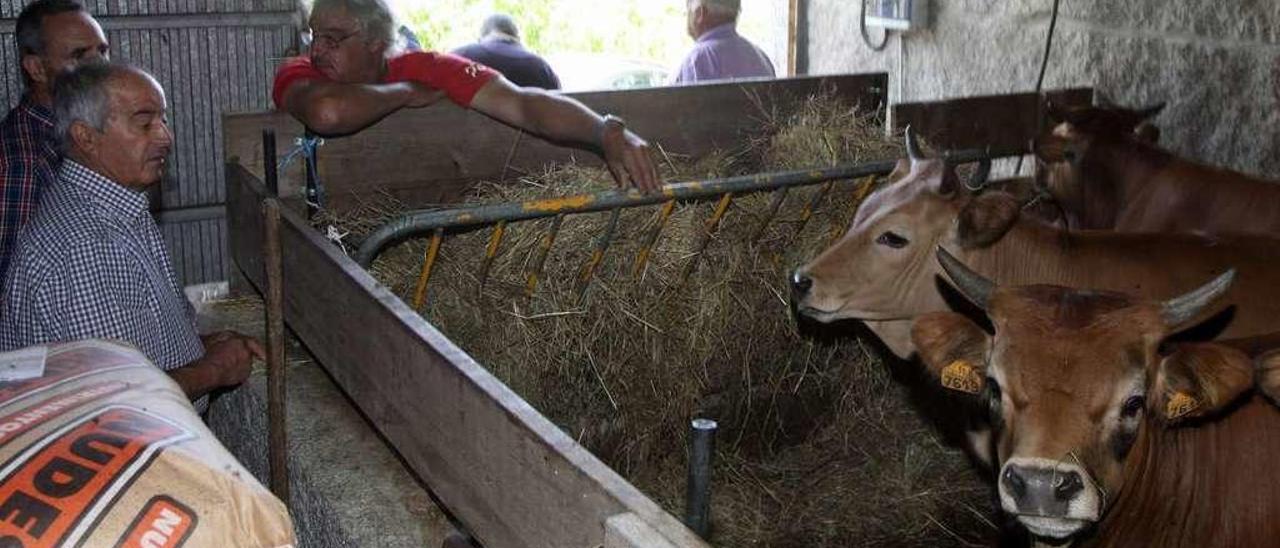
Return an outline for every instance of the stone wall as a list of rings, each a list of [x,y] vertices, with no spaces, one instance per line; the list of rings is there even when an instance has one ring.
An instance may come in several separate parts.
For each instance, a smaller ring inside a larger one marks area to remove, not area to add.
[[[1155,120],[1163,131],[1161,143],[1182,156],[1280,180],[1280,2],[1273,0],[1127,0],[1063,0],[1044,85],[1046,89],[1092,85],[1115,103],[1136,106],[1165,100],[1169,107]],[[929,27],[904,35],[892,35],[884,52],[873,52],[863,42],[858,30],[859,2],[848,0],[808,0],[808,72],[814,74],[877,71],[890,73],[891,100],[930,100],[971,95],[1031,91],[1035,85],[1053,4],[1052,0],[929,0]],[[873,39],[882,31],[872,28]]]

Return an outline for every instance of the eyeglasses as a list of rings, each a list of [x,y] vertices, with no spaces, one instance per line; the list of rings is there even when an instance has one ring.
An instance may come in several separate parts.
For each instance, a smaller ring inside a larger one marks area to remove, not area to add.
[[[309,28],[301,33],[301,37],[304,44],[313,48],[320,47],[327,49],[332,49],[338,47],[341,43],[354,36],[360,34],[359,30],[351,32],[339,37],[327,34],[315,34]]]

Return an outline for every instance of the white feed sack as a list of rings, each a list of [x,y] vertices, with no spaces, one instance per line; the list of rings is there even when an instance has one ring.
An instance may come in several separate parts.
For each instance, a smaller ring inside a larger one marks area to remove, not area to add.
[[[203,424],[175,383],[129,346],[101,341],[85,341],[49,346],[41,376],[19,381],[0,382],[0,546],[282,547],[296,543],[286,507],[241,467]]]

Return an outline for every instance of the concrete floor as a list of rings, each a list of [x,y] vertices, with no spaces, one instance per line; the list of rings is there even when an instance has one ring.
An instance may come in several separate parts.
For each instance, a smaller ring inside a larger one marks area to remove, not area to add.
[[[437,547],[454,530],[444,512],[433,502],[425,487],[420,483],[295,338],[289,337],[287,352],[287,424],[291,489],[290,508],[302,547],[356,546],[405,547]],[[211,407],[208,423],[226,446],[264,485],[268,485],[265,370],[255,370],[250,382],[218,398]],[[244,298],[198,304],[202,331],[232,329],[263,338],[264,324],[261,300]]]

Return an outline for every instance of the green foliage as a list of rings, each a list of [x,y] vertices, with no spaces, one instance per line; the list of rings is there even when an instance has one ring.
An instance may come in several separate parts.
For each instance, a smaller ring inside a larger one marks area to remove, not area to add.
[[[692,43],[685,31],[685,9],[683,0],[402,0],[404,15],[410,28],[415,31],[425,48],[446,51],[476,40],[484,18],[493,13],[510,14],[520,27],[523,41],[529,49],[542,54],[571,53],[605,53],[673,65]]]

